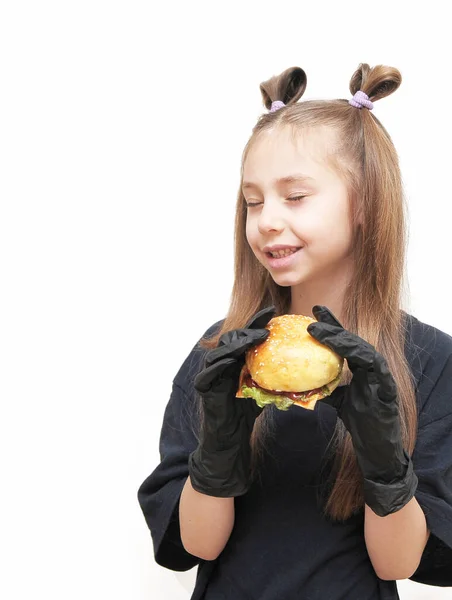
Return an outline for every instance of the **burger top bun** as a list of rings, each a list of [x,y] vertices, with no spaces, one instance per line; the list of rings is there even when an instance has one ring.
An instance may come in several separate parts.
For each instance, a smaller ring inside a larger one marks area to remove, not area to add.
[[[301,392],[315,389],[327,384],[337,378],[343,366],[343,358],[324,345],[315,340],[307,331],[307,326],[316,320],[309,317],[291,314],[273,318],[266,327],[271,332],[265,342],[251,349],[246,356],[246,364],[254,381],[263,389],[276,391]]]

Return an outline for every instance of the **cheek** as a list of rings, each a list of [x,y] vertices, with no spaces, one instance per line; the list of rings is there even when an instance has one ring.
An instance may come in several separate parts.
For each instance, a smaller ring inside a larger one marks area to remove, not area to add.
[[[323,209],[325,210],[307,212],[293,221],[293,230],[299,239],[303,239],[311,248],[322,252],[339,251],[349,246],[352,234],[351,225],[348,215],[345,211],[339,210]]]

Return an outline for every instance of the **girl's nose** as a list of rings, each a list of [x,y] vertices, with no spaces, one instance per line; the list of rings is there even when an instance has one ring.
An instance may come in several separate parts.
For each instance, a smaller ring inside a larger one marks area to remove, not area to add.
[[[263,206],[261,211],[259,215],[258,224],[258,228],[261,234],[267,233],[273,231],[275,232],[282,231],[284,227],[284,223],[283,218],[280,211],[277,206],[269,202],[265,202]]]

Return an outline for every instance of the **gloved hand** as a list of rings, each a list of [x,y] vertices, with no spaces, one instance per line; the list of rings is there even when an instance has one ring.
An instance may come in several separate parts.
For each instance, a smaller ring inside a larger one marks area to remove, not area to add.
[[[346,359],[353,376],[351,383],[346,388],[343,397],[339,400],[329,397],[323,400],[336,408],[340,417],[351,436],[358,463],[364,478],[364,498],[367,505],[379,516],[385,516],[401,509],[413,497],[417,487],[417,477],[414,472],[412,462],[403,447],[401,436],[396,384],[389,370],[385,359],[374,347],[358,336],[344,329],[326,306],[314,306],[312,312],[319,322],[310,324],[307,329],[314,338]]]
[[[189,458],[189,469],[191,484],[198,492],[217,497],[233,497],[245,494],[249,487],[251,459],[250,439],[255,420],[262,411],[252,398],[236,398],[240,373],[245,361],[245,353],[252,347],[263,342],[270,333],[265,327],[275,314],[275,308],[271,307],[258,312],[243,328],[224,333],[219,340],[218,346],[207,353],[205,361],[205,368],[195,378],[194,386],[201,396],[203,411],[199,445]]]

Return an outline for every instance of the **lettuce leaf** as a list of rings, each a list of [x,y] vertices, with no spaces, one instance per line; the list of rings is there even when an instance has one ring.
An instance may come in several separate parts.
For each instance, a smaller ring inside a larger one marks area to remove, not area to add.
[[[251,388],[246,386],[242,386],[242,392],[244,397],[253,398],[256,402],[259,407],[263,408],[269,404],[275,404],[276,408],[280,410],[288,410],[290,406],[294,404],[294,401],[286,397],[279,395],[273,395],[255,387]]]

